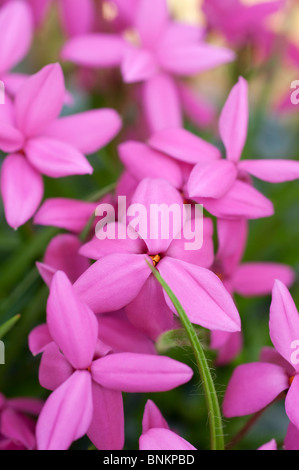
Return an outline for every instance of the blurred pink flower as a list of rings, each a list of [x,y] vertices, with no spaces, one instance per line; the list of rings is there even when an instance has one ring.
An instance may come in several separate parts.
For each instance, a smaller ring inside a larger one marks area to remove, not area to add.
[[[108,143],[118,132],[121,126],[121,120],[117,113],[111,109],[94,110],[58,119],[63,105],[65,90],[63,74],[59,64],[52,64],[45,67],[39,72],[26,80],[18,92],[13,104],[7,100],[5,105],[0,107],[0,150],[10,154],[5,160],[2,166],[1,177],[1,190],[7,222],[11,227],[16,228],[22,225],[34,215],[43,197],[43,185],[42,174],[53,178],[57,178],[72,175],[90,174],[94,171],[83,154],[91,154]]]
[[[298,437],[299,423],[298,403],[299,395],[299,362],[298,357],[299,339],[299,315],[289,291],[280,281],[275,281],[272,297],[272,302],[270,310],[270,337],[276,349],[266,348],[261,353],[261,362],[242,365],[236,368],[228,385],[223,405],[223,413],[227,417],[241,416],[258,412],[272,403],[282,393],[286,393],[285,406],[286,412],[291,422],[287,436],[286,445],[294,445],[294,432]],[[299,447],[297,439],[297,451]]]

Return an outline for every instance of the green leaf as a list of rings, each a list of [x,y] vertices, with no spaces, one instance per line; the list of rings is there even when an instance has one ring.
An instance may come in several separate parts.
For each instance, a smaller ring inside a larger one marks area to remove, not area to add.
[[[183,326],[185,329],[191,344],[203,386],[208,411],[210,432],[211,448],[213,450],[224,450],[224,441],[222,419],[220,408],[216,391],[209,366],[202,346],[194,328],[179,301],[168,285],[161,276],[157,269],[155,269],[153,265],[147,262],[152,272],[167,294],[175,307]]]
[[[18,314],[0,326],[0,340],[12,329],[19,320],[21,316]]]

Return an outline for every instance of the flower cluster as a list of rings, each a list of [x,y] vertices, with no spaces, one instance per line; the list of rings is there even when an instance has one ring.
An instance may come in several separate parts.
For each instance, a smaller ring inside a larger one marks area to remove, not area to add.
[[[263,348],[260,362],[238,365],[226,389],[222,413],[228,418],[259,413],[275,400],[283,398],[290,423],[284,445],[286,449],[299,449],[299,316],[288,290],[295,281],[295,273],[290,266],[277,262],[243,262],[249,231],[249,221],[274,216],[274,203],[262,193],[263,186],[255,186],[255,179],[268,183],[285,183],[299,179],[299,161],[282,158],[248,158],[249,98],[253,95],[246,72],[238,69],[217,122],[218,107],[197,92],[194,77],[221,66],[228,68],[240,63],[240,55],[247,46],[253,50],[251,68],[258,67],[259,60],[271,61],[280,37],[264,20],[285,8],[285,2],[281,0],[246,6],[239,0],[204,0],[202,8],[207,27],[184,23],[175,19],[166,0],[45,0],[11,0],[0,2],[0,77],[6,88],[5,104],[0,107],[1,194],[8,227],[40,234],[48,227],[56,227],[40,261],[39,252],[33,260],[47,288],[46,321],[37,327],[39,321],[33,322],[28,342],[33,357],[41,354],[38,377],[40,386],[49,392],[45,401],[27,398],[7,399],[0,393],[0,449],[66,450],[85,435],[98,450],[123,450],[125,443],[124,394],[168,392],[191,381],[194,371],[181,359],[173,359],[158,348],[159,342],[171,332],[181,335],[181,321],[189,336],[189,347],[203,335],[215,353],[215,366],[227,366],[242,352],[244,343],[242,323],[235,296],[252,297],[272,295],[270,314],[270,336],[275,348]],[[157,406],[150,398],[146,403],[139,442],[139,450],[197,450],[194,446],[169,427]],[[63,40],[55,62],[44,64],[28,73],[17,73],[14,68],[27,56],[34,62],[35,41],[52,10],[59,14],[57,29]],[[98,181],[103,167],[115,164],[114,183],[99,184],[101,191],[88,199],[82,191],[62,191],[65,182],[73,187],[86,177],[86,188]],[[209,379],[201,376],[217,410],[218,401]],[[295,46],[287,41],[284,59],[295,53]],[[214,45],[213,34],[220,35],[225,46]],[[277,449],[274,440],[259,449]],[[205,356],[196,357],[200,372]]]

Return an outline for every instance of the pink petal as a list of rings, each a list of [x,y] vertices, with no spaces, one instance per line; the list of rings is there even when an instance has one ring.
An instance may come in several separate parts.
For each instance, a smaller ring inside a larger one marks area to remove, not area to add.
[[[15,410],[31,415],[36,416],[38,416],[44,404],[43,400],[32,398],[16,398],[12,399],[9,399],[7,402],[9,407],[11,407]]]
[[[220,119],[220,134],[226,149],[228,159],[236,162],[240,159],[247,137],[249,113],[248,108],[248,85],[245,79],[240,76],[238,83],[234,86],[224,107]]]
[[[162,288],[158,283],[152,274],[146,281],[138,294],[135,298],[126,308],[126,312],[129,319],[136,328],[140,331],[154,340],[157,340],[158,336],[174,327],[173,314],[165,302]]]
[[[144,178],[138,186],[131,201],[131,208],[128,220],[129,225],[134,228],[147,245],[149,254],[154,255],[165,252],[169,246],[174,237],[181,232],[184,222],[183,200],[181,195],[168,181],[161,179]],[[135,227],[133,223],[136,216],[140,222]],[[162,216],[158,213],[161,208]]]
[[[162,67],[169,72],[179,75],[193,76],[197,74],[214,68],[221,65],[231,62],[235,59],[235,55],[233,51],[222,47],[213,46],[203,43],[197,43],[193,44],[189,42],[185,44],[181,43],[172,47],[164,47],[159,50],[159,61]]]
[[[40,415],[37,425],[36,433],[37,437],[38,450],[67,450],[74,441],[84,436],[88,429],[91,422],[93,410],[92,396],[91,377],[88,371],[76,371],[70,378],[50,395]]]
[[[44,324],[33,329],[29,335],[28,341],[29,345],[29,348],[32,354],[35,356],[39,354],[45,350],[46,348],[53,340],[49,332],[48,325]]]
[[[37,213],[34,219],[34,223],[38,225],[52,226],[64,229],[71,232],[80,233],[86,226],[95,212],[98,203],[89,203],[78,200],[59,198],[54,198],[50,199],[47,199]]]
[[[87,369],[92,361],[96,345],[98,330],[98,324],[94,314],[78,296],[67,277],[63,272],[59,271],[54,275],[51,286],[50,293],[47,305],[47,321],[50,333],[53,339],[73,366],[78,369]]]
[[[149,139],[149,143],[153,148],[181,161],[194,164],[208,162],[219,159],[221,156],[220,152],[216,147],[187,131],[183,129],[166,129],[157,133]]]
[[[89,438],[98,450],[122,450],[124,445],[124,422],[123,401],[121,392],[107,389],[95,383],[92,384],[93,404],[93,417],[89,428],[87,434]]]
[[[26,137],[30,137],[37,136],[42,130],[59,116],[63,105],[65,94],[65,89],[63,73],[60,64],[49,64],[36,74],[27,79],[22,86],[17,94],[15,103],[16,107],[16,114],[17,124],[19,128],[23,132]]]
[[[289,387],[288,377],[283,368],[273,364],[261,363],[252,363],[239,366],[235,370],[226,390],[223,406],[224,417],[231,417],[247,415],[258,412],[271,403],[278,395]]]
[[[25,147],[26,156],[30,162],[40,173],[53,178],[58,178],[73,175],[93,174],[93,169],[83,154],[70,145],[60,141],[49,138],[35,138],[28,141]]]
[[[151,429],[154,428],[169,429],[169,427],[166,421],[161,413],[159,409],[152,400],[148,400],[145,407],[144,412],[142,423],[142,430],[143,434],[144,434]]]
[[[167,26],[169,14],[168,13],[167,0],[152,0],[149,2],[146,0],[141,0],[138,5],[136,17],[136,26],[141,37],[142,42],[145,47],[152,48],[160,39],[163,33]]]
[[[214,199],[196,198],[201,203],[207,211],[219,218],[238,218],[242,217],[248,219],[255,219],[273,216],[274,210],[272,202],[255,189],[248,184],[240,181],[236,181],[232,188],[220,199]]]
[[[94,18],[96,14],[95,7],[92,0],[80,0],[74,9],[73,0],[61,0],[59,3],[60,10],[60,14],[64,29],[69,36],[75,36],[82,35],[89,32],[92,28]]]
[[[231,332],[240,331],[240,318],[238,312],[232,299],[220,280],[215,274],[208,270],[179,260],[171,259],[167,257],[162,260],[158,265],[158,269],[161,275],[172,290],[182,305],[191,322],[212,330],[218,330]],[[165,293],[166,300],[170,308],[174,311],[174,307],[168,297]]]
[[[119,310],[132,301],[140,291],[146,280],[150,276],[151,272],[146,263],[146,259],[145,255],[116,254],[104,257],[91,266],[76,282],[74,286],[77,293],[95,313],[105,313]]]
[[[188,192],[190,197],[222,198],[231,188],[237,177],[237,170],[234,164],[225,160],[220,160],[210,163],[200,163],[196,165],[191,173],[188,185]]]
[[[126,46],[125,42],[121,37],[121,36],[109,34],[89,34],[73,38],[66,43],[62,51],[61,55],[63,59],[76,63],[78,65],[94,67],[111,67],[120,65],[123,57]]]
[[[165,155],[152,149],[148,146],[140,142],[129,141],[122,144],[118,147],[119,155],[122,162],[134,177],[141,181],[146,177],[155,178],[165,177],[171,184],[177,188],[181,188],[183,183],[182,172],[177,162]]]
[[[105,343],[110,345],[114,352],[130,352],[148,354],[156,354],[154,343],[146,336],[139,331],[128,319],[123,310],[115,313],[104,314],[98,317],[99,323],[99,338]]]
[[[186,243],[190,242],[184,237],[184,233],[182,233],[181,238],[175,239],[171,242],[166,254],[169,257],[177,259],[196,265],[207,268],[210,268],[213,263],[214,259],[213,225],[212,219],[204,218],[202,227],[200,229],[202,233],[203,242],[201,248],[194,250],[190,250],[186,249]],[[185,226],[185,231],[187,234],[186,224]],[[192,218],[192,225],[194,221]],[[192,230],[195,230],[194,226]]]
[[[160,356],[128,353],[111,354],[92,363],[92,378],[102,386],[116,390],[131,393],[138,393],[147,392],[145,393],[168,391],[181,385],[191,380],[193,372],[188,366],[184,364],[164,356]]]
[[[285,450],[299,450],[299,429],[292,423],[290,423],[288,427],[287,434],[284,442],[285,446]]]
[[[61,118],[55,121],[45,130],[44,135],[67,143],[73,146],[84,154],[92,154],[108,144],[118,133],[122,124],[121,119],[117,112],[111,109],[102,109],[98,110],[93,110]]]
[[[130,229],[123,224],[112,222],[100,230],[96,228],[96,236],[91,241],[86,243],[79,251],[82,255],[94,260],[98,260],[105,256],[113,254],[141,254],[146,252],[146,244],[139,238],[133,239],[127,235],[125,239],[119,238],[118,232],[126,234]],[[106,227],[108,232],[111,231],[116,238],[107,238]],[[105,239],[101,236],[105,234]]]
[[[140,437],[139,444],[139,450],[183,450],[185,451],[190,450],[197,450],[191,444],[173,432],[167,429],[152,428]]]
[[[217,358],[216,362],[217,366],[222,366],[230,363],[241,352],[243,344],[243,337],[241,332],[230,333],[219,331],[211,331],[211,349],[217,349]]]
[[[281,281],[276,280],[274,286],[272,294],[272,301],[270,309],[270,335],[272,342],[279,354],[285,358],[298,372],[299,370],[299,366],[295,361],[293,356],[296,356],[296,348],[298,351],[299,345],[299,317],[297,309],[291,296],[288,290]]]
[[[211,103],[203,96],[197,91],[191,89],[190,85],[186,85],[183,83],[179,83],[179,93],[181,100],[182,106],[185,113],[188,117],[196,126],[200,128],[210,126],[214,120],[216,112],[214,105]]]
[[[293,284],[295,277],[295,273],[289,266],[281,264],[271,263],[244,263],[238,267],[234,274],[233,278],[234,290],[239,294],[243,296],[251,296],[266,295],[271,293],[276,278],[288,286]]]
[[[265,444],[258,449],[258,450],[265,451],[269,450],[272,451],[277,450],[277,444],[275,440],[274,439],[272,440],[268,443]]]
[[[9,3],[1,8],[0,17],[0,29],[1,33],[0,52],[0,75],[2,76],[4,72],[8,71],[16,65],[22,60],[29,50],[33,33],[32,15],[30,9],[25,2],[15,1]]]
[[[290,160],[282,160],[277,159],[273,160],[247,160],[240,162],[239,169],[245,171],[258,178],[271,183],[278,183],[290,181],[295,180],[299,178],[299,162]]]
[[[167,128],[179,128],[183,127],[182,111],[177,87],[171,76],[161,73],[155,75],[145,82],[143,86],[143,101],[144,111],[151,134]]]
[[[146,80],[156,74],[157,70],[157,66],[155,56],[148,50],[129,46],[126,50],[124,56],[121,66],[121,70],[123,79],[126,83],[132,83],[141,81]]]
[[[72,283],[74,283],[80,275],[84,273],[89,268],[89,262],[78,253],[81,247],[81,243],[76,236],[67,234],[62,234],[53,238],[48,246],[45,254],[44,263],[49,266],[55,269],[55,271],[64,271]]]
[[[34,434],[28,425],[27,420],[18,413],[9,408],[2,411],[1,416],[1,434],[8,438],[12,440],[19,445],[24,445],[27,450],[33,450],[36,446]]]
[[[299,383],[299,375],[297,374],[294,378],[287,394],[285,404],[286,412],[290,420],[295,426],[299,431],[299,414],[298,405]]]
[[[8,153],[15,152],[23,148],[24,139],[22,133],[12,125],[8,123],[1,120],[0,125],[0,148],[3,152]],[[5,107],[5,105],[1,105],[1,107]]]
[[[1,172],[1,192],[3,200],[6,219],[8,223],[12,228],[16,229],[28,221],[33,216],[41,202],[44,190],[42,177],[27,161],[20,153],[7,156],[2,165]]]
[[[66,381],[73,374],[74,370],[70,364],[66,359],[61,353],[57,345],[53,342],[48,345],[43,353],[40,365],[39,372],[39,381],[41,386],[46,389],[52,391],[56,389]]]

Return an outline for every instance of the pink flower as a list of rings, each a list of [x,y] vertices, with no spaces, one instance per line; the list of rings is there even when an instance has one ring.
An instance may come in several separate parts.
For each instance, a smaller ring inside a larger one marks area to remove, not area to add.
[[[69,448],[72,442],[87,434],[96,447],[103,450],[117,450],[123,447],[124,433],[122,392],[132,393],[166,391],[176,387],[190,380],[192,376],[192,370],[187,366],[169,358],[153,355],[127,353],[109,354],[110,349],[98,339],[98,323],[94,314],[78,296],[64,273],[58,271],[53,278],[47,308],[47,324],[52,341],[44,348],[39,374],[39,379],[42,386],[53,391],[44,406],[39,417],[36,432],[38,450],[61,450]]]
[[[167,240],[159,235],[156,240],[135,231],[135,237],[118,238],[118,230],[127,228],[122,223],[112,224],[108,227],[116,233],[115,239],[100,240],[95,238],[81,249],[80,253],[90,258],[98,260],[74,284],[76,291],[95,313],[105,313],[118,310],[124,307],[131,322],[139,329],[154,339],[162,332],[173,327],[173,314],[175,310],[170,300],[152,274],[146,262],[154,262],[160,273],[179,299],[191,321],[207,328],[228,331],[240,331],[240,321],[238,312],[230,296],[217,276],[208,269],[213,263],[212,223],[206,218],[203,225],[203,247],[196,250],[185,250],[185,239],[183,235],[179,238],[172,232]],[[150,204],[163,204],[170,208],[174,203],[183,211],[183,202],[181,196],[167,181],[147,178],[140,183],[132,199],[132,204],[137,203],[148,209],[146,214],[150,215]],[[149,222],[148,227],[158,222],[152,218]]]
[[[17,73],[11,73],[11,71],[28,53],[31,43],[33,35],[33,21],[31,11],[24,1],[16,0],[12,0],[0,8],[0,29],[1,33],[0,52],[0,79],[5,83],[5,91],[10,94],[14,94],[24,80],[24,75]]]
[[[142,434],[139,441],[139,446],[140,450],[197,450],[192,445],[177,434],[170,430],[168,425],[155,403],[150,400],[148,400],[145,407],[142,425]]]
[[[207,18],[209,29],[214,29],[222,33],[231,44],[241,47],[244,43],[248,44],[249,41],[257,45],[264,42],[264,36],[267,35],[266,21],[269,16],[281,9],[285,4],[284,0],[275,0],[248,6],[243,4],[240,0],[227,0],[224,2],[221,0],[204,0],[203,10]]]
[[[32,416],[37,416],[40,412],[44,403],[38,399],[22,398],[7,399],[0,393],[0,450],[32,450],[36,448],[35,431],[35,422],[32,418]]]
[[[9,101],[0,108],[0,149],[10,154],[3,163],[1,174],[1,190],[7,222],[12,228],[17,228],[29,220],[36,211],[43,197],[43,185],[42,174],[53,178],[57,178],[77,174],[90,174],[94,171],[83,154],[91,154],[108,143],[120,129],[120,118],[116,112],[108,109],[96,110],[58,119],[63,105],[65,90],[63,75],[60,64],[53,64],[45,67],[39,72],[26,80],[16,95],[14,105]]]
[[[258,412],[270,404],[282,393],[286,393],[285,406],[286,412],[291,422],[287,437],[287,442],[294,442],[294,432],[298,437],[299,423],[298,405],[299,391],[299,377],[298,373],[299,319],[298,312],[288,290],[280,281],[276,281],[273,290],[270,312],[270,337],[276,349],[264,348],[261,357],[261,362],[241,365],[234,372],[227,389],[223,405],[223,409],[225,417],[241,416]]]
[[[151,132],[167,127],[182,127],[181,104],[196,118],[203,114],[197,102],[199,99],[194,97],[192,93],[184,93],[186,87],[178,88],[174,77],[191,76],[234,60],[234,53],[227,49],[206,44],[202,39],[202,32],[199,28],[184,24],[177,23],[170,20],[166,0],[141,0],[135,7],[135,15],[130,28],[119,34],[90,34],[74,38],[67,42],[62,51],[62,58],[82,66],[95,67],[120,67],[124,81],[128,83],[144,82],[142,101]]]
[[[277,444],[275,440],[274,439],[260,447],[258,450],[265,451],[269,450],[272,451],[277,450]]]
[[[217,217],[222,218],[242,218],[253,219],[273,215],[273,204],[259,192],[253,188],[249,175],[253,176],[268,182],[277,183],[299,179],[299,162],[287,160],[240,160],[247,136],[248,124],[248,85],[244,79],[240,78],[238,83],[234,86],[224,107],[220,119],[220,134],[226,150],[227,159],[216,159],[206,163],[199,162],[192,171],[187,186],[187,192],[190,198],[204,205],[205,209]],[[195,154],[200,144],[197,137],[185,130],[178,131],[165,129],[159,132],[149,140],[150,145],[155,149],[177,158],[184,154],[190,158]]]

